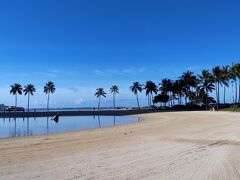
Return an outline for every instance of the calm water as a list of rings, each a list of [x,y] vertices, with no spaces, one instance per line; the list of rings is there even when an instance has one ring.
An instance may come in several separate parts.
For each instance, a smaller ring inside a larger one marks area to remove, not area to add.
[[[70,131],[75,130],[79,130],[95,128],[99,128],[103,127],[120,125],[139,121],[139,118],[135,117],[125,116],[64,116],[60,117],[58,123],[46,117],[36,118],[0,118],[0,138],[20,136],[26,136],[40,134],[44,134],[62,132]]]

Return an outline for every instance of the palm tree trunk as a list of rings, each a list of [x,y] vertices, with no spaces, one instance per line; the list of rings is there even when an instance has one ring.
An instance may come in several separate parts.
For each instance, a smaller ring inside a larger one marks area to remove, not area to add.
[[[102,97],[99,96],[98,109],[99,111],[100,107],[100,98]]]
[[[237,78],[235,81],[235,107],[237,103]]]
[[[218,105],[217,109],[219,110],[220,97],[219,92],[219,81],[218,84]]]
[[[226,104],[225,100],[226,94],[226,85],[224,85],[224,106]]]
[[[29,136],[29,116],[27,119],[27,133]]]
[[[50,93],[48,93],[47,106],[47,111],[49,111],[49,99]]]
[[[153,104],[153,95],[151,91],[150,98],[151,96],[150,101],[150,108]]]
[[[232,101],[233,107],[234,105],[234,87],[233,86],[234,86],[232,82]]]
[[[17,108],[17,94],[16,92],[15,99],[15,108],[16,106]],[[15,113],[16,111],[16,107],[15,109]]]
[[[206,87],[206,103],[205,101],[206,105],[205,103],[206,109],[207,111],[208,107],[208,91]]]
[[[178,101],[178,105],[180,105],[180,97],[178,93],[177,97],[178,95],[177,103]]]
[[[28,113],[29,111],[29,103],[30,99],[29,101],[30,97],[30,94],[28,92]]]
[[[215,82],[215,85],[216,95],[217,109],[218,111],[218,89],[217,82]]]
[[[147,94],[147,102],[148,100],[147,104],[149,107],[149,98]]]
[[[151,100],[150,94],[148,94],[148,105],[150,108],[150,98]]]
[[[238,103],[240,103],[240,77],[239,79],[239,86],[238,84],[239,88],[239,96]]]
[[[175,105],[175,101],[174,97],[175,97],[173,93],[172,93],[173,105],[174,107]]]
[[[14,118],[14,122],[15,126],[14,124],[15,133],[14,131],[14,136],[16,136],[16,118]]]
[[[168,94],[170,101],[169,102],[169,106],[172,106],[172,103],[171,92],[168,92],[169,96]]]
[[[116,104],[115,95],[114,93],[114,110],[116,108]]]
[[[149,105],[149,93],[148,95],[148,107]]]
[[[152,101],[152,94],[150,92],[150,107],[151,109]]]
[[[115,94],[113,92],[113,104],[115,110]]]
[[[136,95],[137,99],[138,109],[140,110],[139,100],[138,97],[138,92]]]
[[[17,107],[17,93],[15,96],[15,107]]]
[[[149,109],[151,105],[151,94],[149,94]]]

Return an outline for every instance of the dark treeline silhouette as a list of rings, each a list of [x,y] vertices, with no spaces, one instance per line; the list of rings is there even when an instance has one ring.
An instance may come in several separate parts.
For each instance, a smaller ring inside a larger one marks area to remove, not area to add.
[[[148,100],[148,107],[156,107],[155,104],[160,103],[160,106],[166,108],[167,104],[171,107],[176,107],[176,106],[184,108],[195,107],[200,107],[208,110],[209,105],[216,105],[216,109],[218,110],[220,105],[222,107],[226,107],[226,94],[227,88],[232,88],[232,104],[234,110],[240,103],[240,63],[220,67],[220,66],[214,67],[210,70],[203,69],[200,74],[196,75],[191,71],[187,71],[182,74],[178,79],[174,80],[166,78],[161,80],[161,82],[157,85],[152,81],[148,81],[144,84],[137,82],[133,82],[132,86],[130,86],[130,90],[133,92],[136,97],[138,110],[140,108],[139,95],[144,89]],[[30,84],[26,85],[23,90],[22,85],[15,83],[11,88],[10,93],[15,95],[15,106],[17,106],[17,97],[23,93],[24,91],[24,95],[28,95],[28,110],[29,112],[30,96],[35,94],[36,90],[34,85]],[[49,81],[44,87],[44,91],[47,95],[47,109],[49,112],[49,98],[50,94],[55,92],[56,88],[53,82]],[[101,97],[106,97],[106,93],[103,88],[98,88],[94,94],[98,99],[98,109],[100,109]],[[113,94],[113,108],[116,109],[116,102],[115,97],[119,92],[119,87],[116,85],[112,85],[109,92]],[[222,96],[224,102],[220,102],[220,96]],[[219,95],[222,87],[223,94]],[[213,97],[209,95],[213,95]]]
[[[162,79],[158,86],[152,81],[147,81],[144,86],[138,82],[134,82],[130,88],[133,93],[137,96],[137,101],[138,107],[140,110],[138,95],[144,89],[148,98],[148,103],[149,107],[154,107],[151,103],[157,104],[158,102],[162,106],[166,107],[166,105],[168,102],[170,107],[175,106],[188,108],[191,107],[199,107],[203,108],[208,109],[209,104],[216,105],[216,108],[218,111],[220,103],[224,108],[226,104],[226,91],[229,87],[229,83],[232,82],[233,94],[233,108],[236,108],[240,101],[240,63],[230,66],[217,66],[209,70],[202,70],[200,74],[196,75],[190,71],[185,72],[176,80],[166,79],[168,78]],[[220,89],[223,88],[223,103],[220,102]],[[209,93],[215,92],[215,97],[211,97]]]

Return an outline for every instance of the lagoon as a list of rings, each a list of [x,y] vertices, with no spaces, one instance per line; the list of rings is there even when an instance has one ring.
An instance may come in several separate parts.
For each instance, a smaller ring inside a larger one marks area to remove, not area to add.
[[[45,134],[54,133],[64,132],[77,130],[81,130],[114,126],[131,123],[140,121],[139,117],[127,116],[60,116],[58,122],[56,122],[49,117],[40,117],[36,118],[32,117],[28,118],[0,118],[0,138],[26,136]]]

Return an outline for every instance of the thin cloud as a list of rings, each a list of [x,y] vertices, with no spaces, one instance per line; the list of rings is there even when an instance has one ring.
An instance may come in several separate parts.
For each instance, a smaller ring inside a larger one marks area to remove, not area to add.
[[[47,77],[59,77],[60,75],[60,71],[53,69],[55,70],[45,71],[40,71],[34,73],[37,75],[39,75]]]
[[[119,69],[121,70],[117,69],[108,69],[104,70],[96,69],[92,71],[93,74],[97,76],[106,77],[114,75],[118,75],[125,76],[133,75],[144,72],[145,70],[146,72],[146,68],[140,67],[142,68],[131,68]]]
[[[82,105],[84,102],[83,98],[79,98],[81,99],[77,99],[73,100],[73,104],[76,105]]]
[[[71,87],[70,89],[69,87],[69,90],[75,92],[73,93],[77,93],[81,91],[79,89],[75,87]]]

